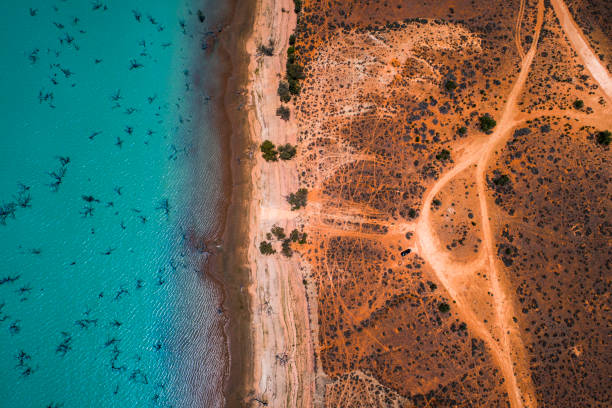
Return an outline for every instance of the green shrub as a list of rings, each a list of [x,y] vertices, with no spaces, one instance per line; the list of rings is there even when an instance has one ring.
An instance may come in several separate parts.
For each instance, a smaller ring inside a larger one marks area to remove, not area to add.
[[[573,107],[576,109],[582,109],[584,106],[584,102],[582,100],[578,99],[573,102]]]
[[[500,174],[493,179],[493,183],[497,186],[504,186],[509,184],[510,183],[510,179],[507,175],[503,174]]]
[[[277,253],[276,252],[272,246],[272,244],[266,241],[262,241],[260,244],[259,249],[262,255],[271,255],[275,253]]]
[[[273,235],[279,240],[286,238],[284,228],[274,225],[270,230]]]
[[[295,47],[291,45],[292,46],[289,46],[287,50],[287,54],[288,56],[296,54],[295,53]]]
[[[290,144],[286,144],[284,145],[280,145],[278,148],[279,155],[280,159],[285,161],[288,160],[292,159],[296,154],[296,147]]]
[[[291,231],[289,238],[292,242],[296,242],[300,244],[305,244],[307,235],[306,233],[302,233],[300,232],[296,229],[295,229]]]
[[[488,132],[493,129],[496,125],[496,122],[489,114],[485,114],[479,118],[480,128],[483,132]]]
[[[296,193],[291,193],[287,198],[288,203],[291,204],[291,210],[297,210],[301,208],[306,206],[307,200],[308,190],[304,188],[299,188]]]
[[[302,0],[294,0],[294,12],[297,14],[301,12],[302,8]]]
[[[286,66],[287,74],[287,78],[289,79],[300,80],[305,78],[305,76],[303,72],[303,66],[298,63],[292,62],[294,63],[290,63],[289,60]]]
[[[287,121],[289,120],[290,116],[290,110],[286,107],[282,105],[276,110],[276,115],[280,117],[284,120]]]
[[[282,244],[282,248],[281,252],[284,256],[289,257],[290,257],[293,255],[293,251],[291,247],[291,240],[289,239],[285,239]]]
[[[450,311],[450,307],[447,303],[443,302],[438,305],[438,310],[443,313],[446,313]]]
[[[450,159],[450,153],[448,150],[444,149],[441,152],[436,155],[436,159],[440,161],[445,161]]]
[[[596,139],[597,141],[600,145],[609,146],[612,140],[612,134],[610,131],[606,130],[598,132]]]
[[[290,46],[294,46],[296,41],[296,37],[295,34],[291,34],[289,38],[289,44]]]
[[[281,102],[282,102],[286,103],[290,101],[291,97],[288,81],[280,80],[277,92],[280,97]]]
[[[432,204],[436,207],[440,207],[442,203],[441,200],[437,199],[434,199],[432,202]]]
[[[289,92],[293,95],[299,95],[301,90],[301,86],[298,80],[293,79],[289,78],[291,79],[288,79],[289,85]]]
[[[467,128],[464,126],[462,126],[458,128],[457,132],[461,135],[465,135],[467,132]]]
[[[275,146],[271,141],[267,140],[266,140],[260,145],[260,149],[262,153],[262,157],[267,161],[277,161],[278,159],[277,157],[278,153]]]
[[[457,86],[458,86],[456,82],[452,80],[448,80],[447,82],[446,80],[445,86],[446,90],[450,92],[457,88]]]

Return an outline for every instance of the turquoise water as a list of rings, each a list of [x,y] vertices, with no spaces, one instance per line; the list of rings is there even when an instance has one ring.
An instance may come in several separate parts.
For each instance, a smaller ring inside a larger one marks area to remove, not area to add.
[[[195,1],[81,0],[11,0],[4,2],[0,20],[0,126],[2,144],[0,150],[0,258],[0,407],[83,407],[214,406],[219,404],[221,378],[226,369],[218,290],[200,273],[207,256],[200,241],[215,232],[220,186],[220,146],[210,120],[213,103],[201,83],[213,79],[215,37],[225,11]]]

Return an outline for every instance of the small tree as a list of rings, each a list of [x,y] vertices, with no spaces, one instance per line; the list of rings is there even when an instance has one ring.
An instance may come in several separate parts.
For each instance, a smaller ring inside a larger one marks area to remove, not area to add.
[[[289,38],[289,44],[290,46],[294,46],[296,41],[296,37],[295,34],[291,34]]]
[[[306,233],[302,233],[300,232],[296,229],[295,229],[291,231],[289,238],[292,242],[296,242],[300,244],[305,244],[307,235]]]
[[[297,80],[306,78],[303,72],[304,68],[299,64],[297,63],[287,63],[286,70],[287,68],[287,77],[290,79],[295,79]]]
[[[277,253],[276,252],[272,246],[272,244],[266,241],[262,241],[260,244],[259,249],[262,255],[271,255],[275,253]]]
[[[281,240],[285,238],[286,237],[285,232],[283,228],[275,225],[271,229],[271,233],[279,240]]]
[[[293,255],[293,251],[291,247],[291,240],[289,239],[285,239],[282,244],[282,247],[281,252],[284,256],[289,257],[290,257]]]
[[[297,14],[301,12],[302,6],[302,0],[294,0],[294,12]]]
[[[290,238],[292,242],[297,242],[299,238],[299,231],[297,229],[293,229],[290,234],[289,238]]]
[[[496,122],[489,114],[485,114],[479,118],[480,128],[483,132],[487,132],[487,133],[491,130],[496,126]]]
[[[285,161],[287,160],[291,160],[296,154],[296,147],[290,144],[286,144],[284,145],[280,145],[278,148],[279,155],[280,159]]]
[[[464,126],[462,126],[458,128],[457,131],[460,135],[465,135],[467,132],[467,128]]]
[[[290,116],[290,110],[286,107],[282,105],[276,110],[276,115],[280,117],[284,120],[287,121],[289,120]]]
[[[278,159],[277,157],[278,153],[275,146],[271,141],[267,140],[266,140],[260,145],[260,149],[262,153],[262,157],[267,161],[277,161]]]
[[[287,197],[287,201],[291,204],[291,210],[297,210],[301,208],[306,206],[307,200],[308,190],[304,188],[299,188],[296,193],[292,193]]]
[[[444,149],[441,152],[436,155],[436,159],[439,161],[445,161],[450,159],[450,153],[448,150]]]
[[[609,146],[612,140],[612,134],[610,131],[606,130],[598,132],[596,139],[598,144],[605,146]]]
[[[452,80],[447,80],[445,84],[445,89],[450,92],[457,88],[457,86],[458,86],[456,82]]]
[[[287,81],[281,80],[279,83],[278,89],[277,91],[281,101],[285,103],[289,102],[291,99],[291,95],[289,85]]]
[[[510,183],[510,179],[507,175],[503,174],[500,174],[493,179],[493,183],[497,186],[505,186],[509,184]]]
[[[450,307],[447,303],[443,302],[438,305],[438,310],[443,313],[446,313],[450,311]]]
[[[573,102],[573,104],[574,108],[580,110],[578,109],[582,109],[584,106],[584,102],[582,100],[578,99]]]
[[[289,92],[293,95],[299,95],[301,91],[301,86],[298,80],[291,78],[288,79],[289,85]]]

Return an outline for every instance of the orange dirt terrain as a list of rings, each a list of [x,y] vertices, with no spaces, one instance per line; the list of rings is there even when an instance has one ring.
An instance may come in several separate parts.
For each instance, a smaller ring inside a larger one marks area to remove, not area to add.
[[[328,378],[319,387],[325,407],[608,407],[612,402],[610,315],[612,224],[608,210],[612,201],[610,150],[603,131],[612,129],[612,90],[608,65],[612,8],[603,1],[522,0],[332,1],[305,0],[297,21],[295,55],[307,74],[299,95],[290,103],[298,128],[299,183],[309,190],[308,206],[299,214],[310,239],[299,251],[312,267],[304,284],[316,287],[319,335],[316,365]],[[496,120],[486,131],[486,116]]]

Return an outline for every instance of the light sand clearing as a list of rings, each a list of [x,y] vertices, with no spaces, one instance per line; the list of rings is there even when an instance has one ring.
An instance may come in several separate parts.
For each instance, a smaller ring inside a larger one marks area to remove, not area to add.
[[[295,28],[296,18],[291,0],[262,0],[258,2],[253,34],[247,44],[247,52],[252,56],[249,68],[249,81],[251,104],[249,119],[255,164],[253,170],[251,211],[252,217],[249,221],[249,249],[248,253],[252,282],[249,290],[251,297],[253,356],[252,391],[246,403],[254,406],[266,404],[270,407],[307,407],[313,405],[315,377],[314,372],[314,342],[317,334],[311,326],[310,311],[315,313],[314,321],[316,325],[316,309],[310,309],[302,280],[306,266],[297,253],[291,258],[285,258],[280,253],[270,256],[261,256],[258,246],[273,225],[279,225],[288,230],[299,228],[300,214],[291,210],[284,197],[298,189],[296,161],[267,163],[262,159],[257,147],[262,141],[268,139],[276,144],[287,143],[296,144],[297,127],[292,120],[285,122],[274,114],[280,104],[277,89],[280,77],[284,74],[286,53],[289,36]],[[268,43],[271,38],[275,44],[274,57],[257,56],[257,45]],[[310,293],[311,304],[317,305],[313,298],[314,294]]]

